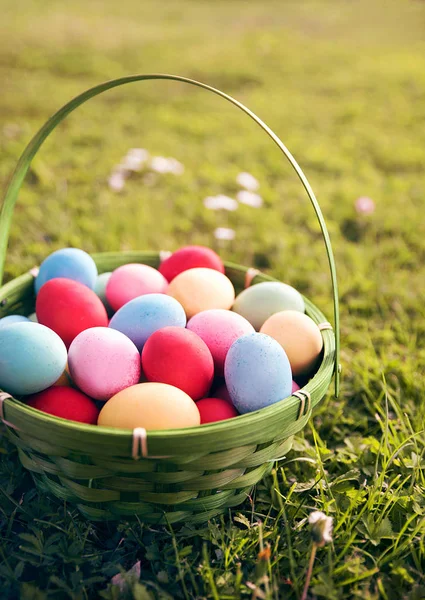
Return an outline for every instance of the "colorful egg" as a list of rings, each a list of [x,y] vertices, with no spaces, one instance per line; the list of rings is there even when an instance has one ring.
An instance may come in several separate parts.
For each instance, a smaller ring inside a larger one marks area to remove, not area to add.
[[[205,398],[198,401],[196,404],[200,414],[201,424],[216,422],[224,420],[238,416],[238,413],[234,406],[225,400],[218,398]]]
[[[74,340],[69,348],[68,359],[69,368],[72,379],[81,390],[94,399],[103,401],[107,400],[125,388],[137,384],[140,378],[141,370],[139,352],[131,340],[121,332],[105,327],[94,327],[79,334]]]
[[[279,343],[270,337],[261,333],[252,333],[239,338],[231,347],[227,355],[225,363],[225,381],[233,404],[240,413],[246,413],[257,410],[275,403],[291,395],[292,383],[292,374],[288,358]]]
[[[113,309],[109,304],[106,298],[106,287],[109,281],[110,277],[112,273],[110,272],[106,272],[97,276],[97,277],[94,289],[95,292],[102,302],[108,314],[108,316],[113,314]]]
[[[98,420],[98,425],[132,430],[139,427],[149,430],[175,429],[200,425],[200,413],[194,401],[183,391],[175,387],[161,383],[143,383],[128,388],[120,392],[108,401],[101,410]]]
[[[212,383],[214,374],[214,364],[212,355],[204,341],[193,332],[181,327],[164,327],[151,335],[144,346],[142,354],[142,367],[148,381],[164,383],[175,386],[189,395],[194,401],[203,397],[208,393]]]
[[[253,326],[244,318],[240,315],[227,310],[219,309],[211,309],[199,313],[192,317],[187,324],[187,328],[197,334],[207,345],[212,355],[214,362],[216,375],[224,376],[224,363],[228,350],[235,340],[244,335],[255,332]]]
[[[212,309],[230,309],[234,301],[235,293],[232,282],[222,272],[207,268],[194,268],[183,272],[175,277],[168,287],[167,294],[173,297],[179,301],[185,310],[188,319],[202,311]]]
[[[167,326],[185,327],[186,323],[186,317],[184,309],[178,301],[164,294],[148,294],[144,296],[136,298],[129,302],[116,312],[109,323],[109,327],[120,331],[129,337],[140,351],[149,337],[157,330]]]
[[[15,395],[24,395],[36,393],[49,387],[56,382],[64,370],[67,359],[67,353],[64,343],[54,331],[40,324],[29,322],[20,322],[1,329],[0,334],[0,389]]]
[[[225,269],[221,258],[211,249],[207,247],[193,245],[195,246],[187,246],[180,249],[175,252],[168,258],[162,262],[159,268],[160,273],[170,282],[178,275],[184,271],[195,268],[203,267],[216,270],[223,273]]]
[[[28,317],[29,320],[33,322],[38,323],[38,320],[35,312],[31,313]]]
[[[42,263],[39,269],[39,272],[35,280],[35,291],[37,295],[43,285],[48,281],[55,278],[64,278],[77,281],[91,289],[94,289],[97,276],[97,268],[95,263],[91,256],[82,250],[75,248],[64,248],[49,255]]]
[[[292,394],[297,391],[300,390],[300,387],[293,379],[292,384]]]
[[[312,372],[317,364],[323,345],[323,340],[321,332],[318,327],[311,318],[304,314],[296,311],[282,311],[271,316],[264,324],[261,329],[261,332],[270,336],[278,341],[287,354],[294,376],[298,376],[308,374]]]
[[[124,305],[135,298],[143,295],[155,293],[165,293],[167,288],[167,281],[159,271],[150,266],[141,264],[127,264],[118,268],[112,273],[106,286],[106,298],[113,310],[117,311]]]
[[[0,319],[0,329],[9,325],[20,322],[30,322],[30,321],[27,317],[19,315],[9,315]]]
[[[83,331],[92,327],[105,327],[109,324],[106,310],[101,301],[91,289],[81,283],[69,279],[57,278],[46,282],[38,293],[36,301],[36,312],[39,322],[56,332],[68,347],[76,336]]]
[[[31,396],[27,400],[27,404],[32,407],[49,414],[65,419],[95,425],[97,422],[99,410],[94,402],[89,397],[77,390],[67,387],[53,387]]]
[[[278,282],[262,282],[249,287],[241,292],[237,297],[232,308],[233,311],[245,317],[253,326],[258,331],[266,320],[272,315],[283,310],[294,310],[304,313],[305,309],[305,304],[302,296],[296,289],[284,283]]]

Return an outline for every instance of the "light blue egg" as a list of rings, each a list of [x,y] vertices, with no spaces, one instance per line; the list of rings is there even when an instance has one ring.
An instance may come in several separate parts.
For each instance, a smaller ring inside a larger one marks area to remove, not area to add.
[[[241,337],[234,342],[228,352],[225,362],[225,377],[226,385],[233,403],[240,413],[248,413],[273,404],[290,396],[292,392],[292,374],[290,364],[285,352],[279,343],[269,336],[261,333],[252,333]]]
[[[0,319],[0,329],[9,325],[20,322],[29,322],[29,320],[27,317],[19,315],[9,315]]]
[[[65,248],[52,253],[42,263],[35,281],[35,293],[37,294],[44,283],[54,278],[65,278],[77,281],[85,285],[91,289],[94,289],[98,272],[94,261],[89,254],[80,249],[74,248]]]
[[[98,275],[95,284],[94,290],[96,294],[101,300],[105,307],[109,316],[113,314],[113,310],[109,304],[106,298],[106,287],[109,281],[110,277],[112,273],[110,272],[106,272]]]
[[[133,341],[140,352],[149,336],[159,329],[168,326],[186,327],[186,314],[181,304],[175,299],[164,294],[147,294],[139,297],[132,300],[120,308],[111,319],[109,326],[122,332]]]
[[[20,322],[11,325],[0,330],[0,388],[11,394],[18,395],[26,395],[36,393],[49,387],[58,380],[65,368],[67,360],[67,351],[63,342],[57,334],[49,328],[37,323],[29,322]]]
[[[251,323],[256,330],[260,330],[265,321],[272,315],[283,310],[294,310],[305,313],[305,305],[303,297],[296,289],[289,285],[281,282],[275,282],[262,282],[251,286],[241,292],[235,300],[232,310],[242,316]]]

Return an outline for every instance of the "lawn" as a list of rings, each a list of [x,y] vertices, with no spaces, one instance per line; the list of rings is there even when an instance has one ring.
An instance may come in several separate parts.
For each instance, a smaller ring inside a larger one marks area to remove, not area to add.
[[[12,447],[0,440],[0,586],[2,598],[45,599],[188,598],[300,598],[312,546],[307,518],[313,509],[334,517],[333,543],[318,550],[310,590],[311,598],[389,600],[425,598],[425,218],[425,2],[288,2],[265,0],[93,1],[18,0],[3,3],[0,25],[0,181],[4,185],[27,142],[50,115],[72,96],[106,79],[139,72],[169,72],[201,80],[232,95],[252,109],[282,138],[305,172],[322,206],[336,256],[341,306],[343,374],[340,398],[328,395],[288,454],[242,506],[202,526],[156,527],[137,522],[102,525],[87,524],[74,508],[38,494]],[[179,83],[141,82],[103,94],[72,114],[43,146],[28,175],[15,212],[5,271],[8,280],[30,269],[56,248],[75,245],[88,251],[172,249],[191,242],[211,245],[226,259],[257,267],[295,286],[332,318],[330,283],[323,241],[310,204],[297,178],[271,141],[244,115],[212,94]],[[146,148],[152,155],[174,157],[186,167],[182,175],[142,173],[131,176],[120,193],[109,188],[108,177],[130,148]],[[245,170],[259,179],[263,208],[240,205],[235,212],[206,210],[202,201],[207,196],[236,193],[235,176]],[[356,212],[355,200],[363,196],[373,198],[376,208],[370,215]],[[217,240],[212,233],[218,226],[236,230],[234,241]],[[113,576],[132,570],[120,587],[111,583]]]

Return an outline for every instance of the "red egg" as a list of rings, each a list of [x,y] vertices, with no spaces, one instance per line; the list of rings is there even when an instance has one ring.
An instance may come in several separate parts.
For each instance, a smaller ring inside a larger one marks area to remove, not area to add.
[[[175,386],[185,392],[194,400],[198,400],[208,393],[213,379],[214,371],[214,364],[212,356],[208,348],[201,338],[194,333],[184,328],[169,326],[158,330],[149,337],[142,351],[142,369],[148,381],[163,383]]]
[[[201,418],[201,424],[210,423],[228,419],[239,415],[238,413],[233,405],[221,398],[205,398],[196,402]]]
[[[98,419],[99,411],[93,400],[81,392],[69,387],[52,387],[28,397],[27,401],[28,405],[39,410],[61,418],[88,424],[96,424]]]
[[[168,258],[162,262],[159,268],[160,273],[170,282],[179,274],[184,271],[194,268],[202,267],[216,270],[222,273],[225,271],[223,263],[221,259],[212,249],[202,246],[186,246],[176,251]]]
[[[76,281],[63,278],[56,278],[48,281],[41,287],[36,300],[36,314],[39,322],[57,333],[68,348],[76,336],[83,331],[92,327],[108,327],[108,318],[106,310],[102,302],[94,292],[86,286]]]

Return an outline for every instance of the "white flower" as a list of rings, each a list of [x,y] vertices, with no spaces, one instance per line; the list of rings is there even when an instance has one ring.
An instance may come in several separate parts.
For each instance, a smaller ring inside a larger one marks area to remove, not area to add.
[[[152,170],[163,174],[167,173],[171,173],[177,175],[181,175],[184,171],[184,166],[180,162],[173,158],[168,158],[160,156],[151,158],[150,166]]]
[[[207,196],[203,201],[204,207],[210,210],[217,210],[221,208],[221,202],[219,202],[216,196]]]
[[[215,238],[219,240],[232,240],[235,238],[236,234],[234,230],[229,228],[220,227],[215,229],[214,234]]]
[[[168,159],[169,163],[169,172],[175,175],[182,175],[184,171],[184,165],[174,158],[170,158]]]
[[[313,540],[318,546],[323,546],[327,543],[332,542],[332,536],[333,518],[326,516],[323,512],[319,511],[315,511],[309,514],[309,523],[312,527],[311,532]]]
[[[145,149],[141,148],[132,148],[128,151],[127,156],[137,159],[144,162],[144,161],[148,160],[149,156],[149,152]]]
[[[257,194],[250,191],[242,190],[237,193],[236,197],[239,202],[246,205],[256,208],[260,208],[263,204],[263,200],[261,196]]]
[[[154,157],[151,159],[150,166],[152,170],[161,173],[167,173],[169,169],[168,160],[168,159],[164,157],[158,156],[159,157]]]
[[[230,211],[234,211],[238,209],[238,204],[236,200],[227,196],[221,194],[216,196],[210,196],[204,199],[203,203],[206,208],[212,210],[218,210],[222,209]]]
[[[149,154],[147,150],[139,148],[131,148],[128,152],[123,161],[122,167],[130,171],[140,171],[144,163],[146,163],[149,158]]]
[[[237,175],[236,180],[239,185],[247,190],[252,191],[256,191],[259,187],[259,182],[254,176],[247,172],[242,172]]]
[[[355,208],[358,214],[362,214],[367,215],[372,214],[375,210],[375,203],[371,198],[367,197],[363,196],[365,197],[359,197],[355,202]]]
[[[238,204],[236,200],[228,196],[221,194],[219,194],[216,198],[222,204],[222,208],[226,210],[233,211],[237,210],[238,206]]]
[[[110,176],[108,180],[108,184],[111,189],[115,191],[120,191],[124,188],[125,182],[125,171],[121,169],[118,169],[113,172]]]

